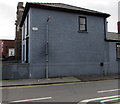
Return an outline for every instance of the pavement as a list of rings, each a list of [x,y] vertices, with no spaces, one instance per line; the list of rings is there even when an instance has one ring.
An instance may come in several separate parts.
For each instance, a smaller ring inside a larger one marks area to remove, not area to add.
[[[1,80],[0,83],[0,87],[7,87],[22,86],[37,85],[44,85],[53,84],[68,83],[83,82],[96,81],[107,80],[111,80],[120,79],[120,75],[94,75],[90,76],[81,76],[65,77],[55,78],[41,79],[23,79],[9,80]]]

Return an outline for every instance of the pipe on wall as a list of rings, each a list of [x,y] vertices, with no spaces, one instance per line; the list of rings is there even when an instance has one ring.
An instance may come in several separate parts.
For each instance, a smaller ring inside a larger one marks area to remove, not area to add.
[[[46,77],[48,80],[49,74],[49,25],[50,15],[47,19],[46,32],[46,45],[45,54],[46,58],[45,63],[45,71]]]

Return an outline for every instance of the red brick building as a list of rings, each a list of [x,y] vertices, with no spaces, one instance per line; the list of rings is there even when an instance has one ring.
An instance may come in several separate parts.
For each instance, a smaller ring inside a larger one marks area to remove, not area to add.
[[[11,56],[15,56],[15,41],[13,40],[0,40],[0,56],[1,54],[0,58],[4,58],[2,59],[7,58]]]

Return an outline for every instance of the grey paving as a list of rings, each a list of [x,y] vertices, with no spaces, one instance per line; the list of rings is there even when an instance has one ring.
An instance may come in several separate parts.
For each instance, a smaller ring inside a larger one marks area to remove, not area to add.
[[[84,82],[93,81],[108,80],[119,79],[120,77],[120,75],[106,75],[108,76],[102,75],[94,75],[92,76],[84,76],[70,77],[65,77],[55,78],[41,79],[26,79],[12,80],[4,80],[0,81],[0,86],[2,87],[17,86],[21,86],[36,85],[43,85],[50,84],[61,83],[65,83],[80,82]]]
[[[103,80],[107,80],[120,79],[120,75],[94,75],[92,76],[79,76],[75,77],[77,78],[84,82],[89,81],[96,81]]]
[[[27,79],[13,80],[3,80],[2,82],[2,86],[21,86],[32,85],[36,85],[39,84],[37,85],[43,84],[47,84],[60,83],[64,83],[77,82],[82,81],[80,79],[73,77],[62,77],[60,78],[56,78],[42,79]]]

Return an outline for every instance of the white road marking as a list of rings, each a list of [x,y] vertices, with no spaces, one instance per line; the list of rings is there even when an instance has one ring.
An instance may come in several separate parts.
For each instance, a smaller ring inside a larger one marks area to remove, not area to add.
[[[114,98],[114,99],[102,100],[101,103],[108,102],[112,101],[119,100],[120,98]]]
[[[83,100],[80,102],[85,102],[85,103],[93,101],[102,100],[113,98],[117,98],[120,97],[120,95],[115,95],[115,96],[103,97],[90,99]]]
[[[26,102],[31,101],[42,100],[51,99],[53,97],[43,97],[45,98],[41,98],[29,99],[21,100],[15,101],[11,101],[11,103],[18,102]]]
[[[113,90],[108,90],[98,91],[98,93],[102,93],[109,92],[119,91],[120,89],[111,89]]]

